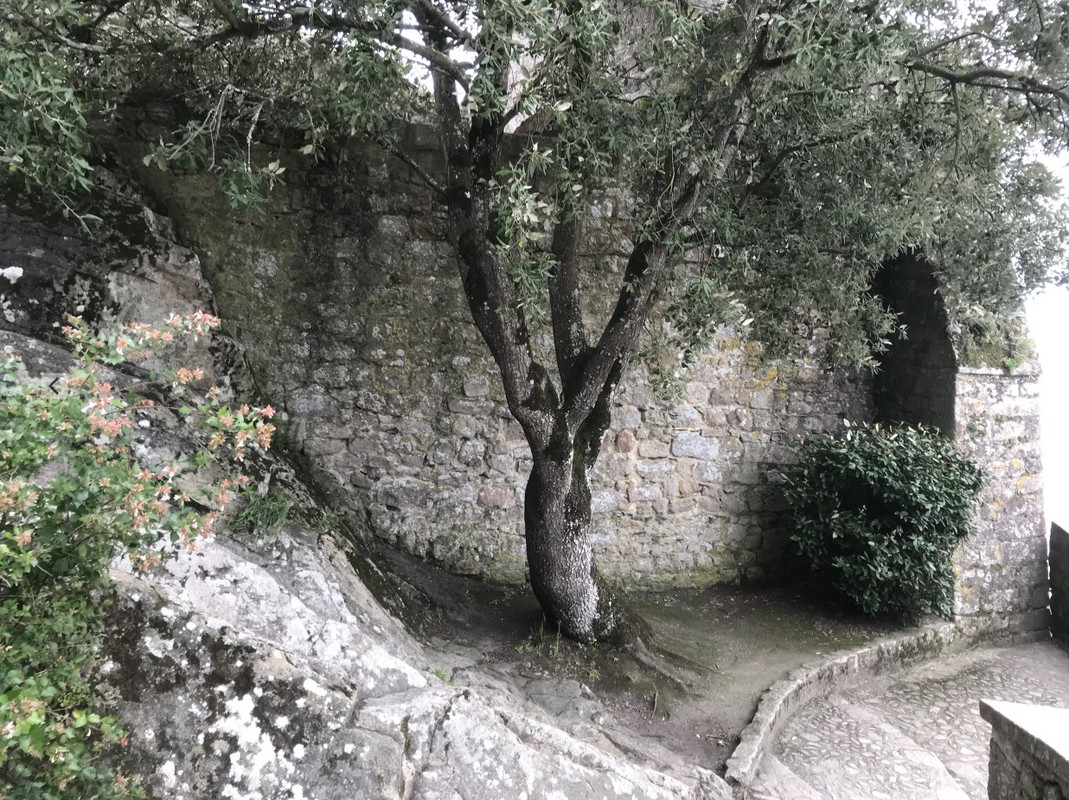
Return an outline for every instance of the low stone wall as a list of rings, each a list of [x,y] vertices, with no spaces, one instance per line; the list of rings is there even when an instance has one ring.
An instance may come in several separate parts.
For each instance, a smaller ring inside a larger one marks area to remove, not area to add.
[[[1039,431],[1037,371],[1026,366],[1011,376],[1000,370],[959,368],[955,396],[956,438],[961,448],[988,471],[989,481],[982,495],[975,534],[963,542],[954,557],[957,587],[955,613],[960,625],[1011,633],[1045,630],[1049,625],[1046,539],[1045,535]]]
[[[825,697],[850,683],[973,644],[972,636],[951,623],[937,622],[924,627],[881,639],[854,650],[834,654],[822,660],[804,665],[770,687],[761,697],[754,717],[742,733],[739,744],[726,764],[725,778],[734,785],[749,787],[782,728],[794,713],[808,702]]]
[[[1064,645],[1069,647],[1069,533],[1056,524],[1052,524],[1051,529],[1049,552],[1049,570],[1050,592],[1051,626],[1054,637]]]
[[[1048,708],[1023,704],[980,700],[980,715],[992,725],[988,786],[988,800],[1069,800],[1069,709]]]

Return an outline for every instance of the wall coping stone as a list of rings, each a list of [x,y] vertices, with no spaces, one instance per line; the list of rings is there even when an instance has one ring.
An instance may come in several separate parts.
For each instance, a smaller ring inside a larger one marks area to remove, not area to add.
[[[1041,368],[1038,360],[1026,360],[1015,367],[1012,372],[1008,372],[1002,367],[977,367],[961,365],[956,366],[958,375],[992,376],[1008,379],[1034,379],[1041,374]]]
[[[896,635],[881,638],[857,649],[836,653],[824,659],[801,666],[773,685],[762,695],[753,718],[743,731],[739,743],[726,763],[725,778],[733,785],[750,786],[764,757],[793,713],[812,700],[829,696],[833,691],[860,679],[931,659],[943,654],[963,650],[981,643],[1006,644],[1041,640],[1050,636],[1047,630],[1015,633],[987,628],[966,627],[951,622],[935,621]]]
[[[1040,776],[1047,780],[1053,780],[1060,785],[1063,794],[1069,795],[1069,709],[1048,707],[1012,702],[980,699],[980,716],[992,725],[992,737],[1000,739],[1019,753],[1027,754],[1033,764],[1044,769]]]

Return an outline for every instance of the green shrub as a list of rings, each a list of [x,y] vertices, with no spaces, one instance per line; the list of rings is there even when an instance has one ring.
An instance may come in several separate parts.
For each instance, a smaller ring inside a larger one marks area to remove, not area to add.
[[[174,316],[164,326],[132,325],[111,335],[95,336],[75,317],[66,331],[77,357],[73,368],[58,377],[31,378],[15,355],[0,352],[0,800],[109,800],[142,796],[135,783],[109,769],[102,758],[107,747],[122,745],[125,734],[115,719],[100,715],[85,673],[97,655],[109,593],[109,565],[116,556],[127,555],[136,568],[149,569],[181,547],[192,548],[210,532],[221,508],[243,480],[229,478],[204,490],[200,505],[184,492],[185,478],[198,462],[240,460],[250,447],[267,447],[272,430],[270,408],[230,410],[210,391],[195,403],[191,385],[201,379],[197,371],[184,368],[121,392],[111,385],[102,366],[141,357],[183,334],[201,335],[218,322],[205,314],[186,318]],[[138,436],[157,409],[138,389],[151,391],[156,397],[188,399],[196,405],[179,409],[182,414],[201,423],[204,441],[193,458],[173,463],[140,463],[134,454]]]
[[[981,469],[940,433],[927,428],[851,426],[841,435],[820,434],[809,437],[799,447],[800,463],[783,471],[785,494],[791,506],[792,542],[816,574],[865,613],[895,613],[913,617],[932,612],[949,618],[953,613],[954,581],[950,559],[959,540],[971,533],[976,500],[985,480]]]

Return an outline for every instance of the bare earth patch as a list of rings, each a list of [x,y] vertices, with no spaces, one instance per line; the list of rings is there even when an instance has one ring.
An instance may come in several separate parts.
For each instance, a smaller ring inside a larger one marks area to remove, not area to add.
[[[898,629],[893,622],[868,618],[839,609],[834,603],[793,588],[749,586],[633,593],[628,599],[653,630],[652,641],[639,651],[619,650],[603,645],[580,645],[560,636],[545,620],[529,588],[501,586],[409,564],[394,564],[409,586],[431,602],[414,627],[432,644],[464,647],[482,663],[507,666],[526,678],[579,682],[587,697],[596,698],[628,733],[654,742],[685,761],[721,773],[766,688],[797,667],[845,649],[851,649]]]

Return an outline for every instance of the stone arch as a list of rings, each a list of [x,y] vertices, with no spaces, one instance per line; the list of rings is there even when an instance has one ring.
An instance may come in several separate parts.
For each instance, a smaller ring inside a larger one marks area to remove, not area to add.
[[[876,422],[922,424],[936,428],[952,439],[955,435],[955,386],[957,371],[957,359],[948,333],[948,316],[930,265],[920,254],[906,253],[884,263],[875,278],[874,289],[906,328],[906,338],[895,341],[880,360],[880,367],[874,378],[874,413]]]

